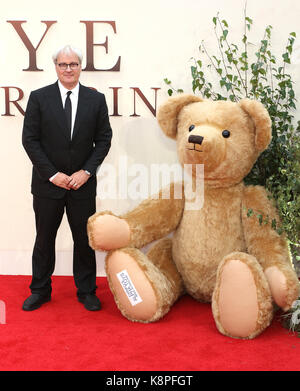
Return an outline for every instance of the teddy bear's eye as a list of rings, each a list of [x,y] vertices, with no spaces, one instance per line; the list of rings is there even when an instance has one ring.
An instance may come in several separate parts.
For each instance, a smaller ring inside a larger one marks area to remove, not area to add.
[[[189,128],[189,131],[192,131],[195,127],[195,125],[191,125]]]
[[[225,139],[226,138],[230,137],[230,131],[226,130],[224,130],[222,131],[222,135]]]

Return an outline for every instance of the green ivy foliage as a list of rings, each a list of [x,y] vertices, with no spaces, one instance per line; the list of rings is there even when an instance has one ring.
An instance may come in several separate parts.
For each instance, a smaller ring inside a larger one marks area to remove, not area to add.
[[[269,25],[265,28],[263,37],[258,45],[253,45],[249,40],[249,35],[253,26],[253,20],[247,16],[245,7],[244,18],[244,29],[240,42],[236,44],[230,42],[230,31],[229,24],[217,14],[212,20],[217,46],[216,53],[210,54],[203,40],[199,48],[199,59],[192,58],[193,63],[191,67],[192,87],[194,93],[213,100],[228,100],[236,102],[244,98],[256,99],[263,103],[268,111],[272,121],[272,140],[267,150],[262,153],[251,171],[245,179],[246,184],[260,185],[265,186],[276,201],[281,221],[268,221],[268,216],[264,217],[256,211],[248,210],[248,217],[256,214],[261,224],[270,223],[279,234],[286,233],[293,255],[294,261],[300,261],[300,121],[295,122],[296,102],[293,79],[287,70],[291,57],[296,36],[295,32],[290,33],[283,53],[279,61],[272,53],[271,38],[273,27]],[[165,77],[164,81],[168,86],[168,94],[180,93],[184,90],[174,88],[171,81]],[[257,48],[254,55],[248,54]]]

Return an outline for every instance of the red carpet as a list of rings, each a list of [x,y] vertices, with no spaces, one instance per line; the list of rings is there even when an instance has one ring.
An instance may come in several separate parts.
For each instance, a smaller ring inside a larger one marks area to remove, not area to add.
[[[105,278],[97,278],[98,289],[97,294],[104,308],[97,312],[88,312],[76,299],[76,291],[72,277],[53,277],[53,300],[34,312],[25,312],[21,310],[22,302],[29,294],[30,276],[0,276],[0,300],[4,301],[6,306],[6,324],[0,324],[0,371],[7,371],[300,371],[300,339],[282,327],[277,317],[266,331],[254,340],[237,340],[222,336],[216,329],[209,305],[200,304],[187,296],[182,298],[161,321],[151,324],[142,324],[130,322],[122,316],[116,307]]]

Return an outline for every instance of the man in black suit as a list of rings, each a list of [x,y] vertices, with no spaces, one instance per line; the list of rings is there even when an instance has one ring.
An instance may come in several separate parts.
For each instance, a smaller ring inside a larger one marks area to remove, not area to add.
[[[32,259],[32,279],[30,287],[32,293],[23,303],[23,310],[32,311],[51,299],[51,278],[55,265],[55,238],[65,210],[71,230],[74,243],[73,264],[73,271],[78,300],[89,310],[99,310],[101,306],[96,294],[96,264],[95,253],[89,246],[86,226],[89,216],[95,213],[96,181],[96,172],[110,149],[112,135],[106,102],[104,95],[79,83],[79,78],[81,71],[82,55],[78,49],[67,46],[58,51],[53,57],[58,78],[56,83],[31,92],[25,114],[22,139],[23,145],[33,165],[32,180],[31,185],[36,224],[36,237]]]

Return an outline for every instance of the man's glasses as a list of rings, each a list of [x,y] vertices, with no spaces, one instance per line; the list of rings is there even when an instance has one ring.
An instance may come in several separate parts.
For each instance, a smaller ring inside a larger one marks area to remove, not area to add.
[[[79,64],[74,62],[73,62],[69,64],[65,63],[56,63],[61,70],[66,70],[69,66],[71,70],[74,70],[78,68]]]

